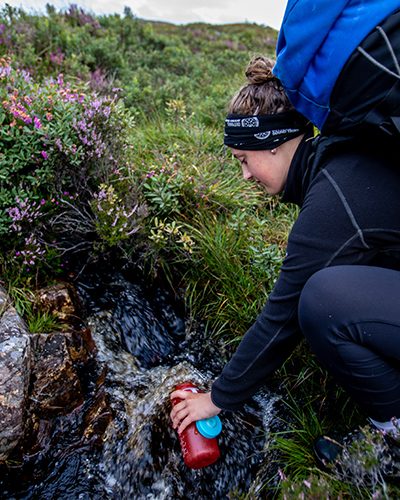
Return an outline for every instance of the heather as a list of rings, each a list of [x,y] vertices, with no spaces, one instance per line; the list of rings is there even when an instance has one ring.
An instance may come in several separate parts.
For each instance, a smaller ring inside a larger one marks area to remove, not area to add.
[[[213,330],[230,340],[238,338],[251,322],[273,284],[284,250],[285,237],[292,220],[292,210],[279,209],[259,191],[243,182],[237,165],[222,145],[221,125],[228,98],[241,82],[241,73],[250,56],[257,50],[273,54],[276,33],[271,28],[254,25],[215,26],[198,24],[179,27],[163,23],[149,23],[136,18],[128,8],[122,16],[94,16],[73,5],[61,13],[48,5],[46,15],[34,15],[6,5],[1,12],[0,32],[2,124],[1,141],[0,232],[9,235],[2,256],[3,274],[11,284],[39,283],[67,273],[71,262],[91,262],[111,255],[125,264],[138,266],[152,277],[163,275],[175,289],[181,288],[191,311],[213,324]],[[219,265],[219,252],[227,256],[226,264]],[[214,298],[208,301],[208,289]],[[238,269],[242,277],[236,281]]]
[[[118,95],[118,89],[108,96],[100,96],[88,90],[83,82],[73,86],[65,83],[61,74],[57,78],[49,77],[38,83],[34,76],[24,70],[13,67],[12,59],[8,55],[0,61],[1,122],[0,139],[1,150],[0,234],[8,236],[3,241],[2,261],[7,273],[13,276],[42,275],[55,276],[64,264],[63,255],[88,246],[93,234],[111,245],[115,243],[114,232],[119,232],[117,241],[121,241],[136,230],[136,220],[140,211],[139,203],[132,206],[131,199],[135,197],[134,191],[115,194],[113,185],[120,180],[119,168],[124,165],[130,142],[129,135],[133,121]],[[103,228],[109,221],[111,230],[105,232]]]

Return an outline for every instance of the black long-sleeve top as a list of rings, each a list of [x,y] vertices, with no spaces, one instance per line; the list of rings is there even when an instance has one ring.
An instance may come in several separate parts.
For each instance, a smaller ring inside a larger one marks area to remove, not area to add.
[[[301,210],[289,236],[286,255],[277,281],[262,312],[244,336],[236,352],[212,386],[211,397],[214,404],[223,409],[237,409],[264,384],[268,375],[282,364],[301,338],[297,312],[300,293],[309,277],[322,268],[343,264],[360,265],[375,265],[400,269],[400,168],[397,147],[390,148],[379,142],[375,144],[372,138],[357,142],[317,137],[311,140],[304,140],[297,149],[289,170],[287,182],[282,200],[300,205]]]

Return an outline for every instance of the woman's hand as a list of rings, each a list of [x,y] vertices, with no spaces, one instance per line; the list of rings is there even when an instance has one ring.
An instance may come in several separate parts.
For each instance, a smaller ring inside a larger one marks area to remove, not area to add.
[[[177,429],[178,433],[182,433],[189,424],[195,421],[205,419],[216,415],[220,413],[221,409],[216,406],[211,400],[211,393],[193,393],[189,391],[179,390],[172,392],[170,398],[173,399],[178,398],[182,400],[178,404],[174,406],[170,414],[174,429]]]

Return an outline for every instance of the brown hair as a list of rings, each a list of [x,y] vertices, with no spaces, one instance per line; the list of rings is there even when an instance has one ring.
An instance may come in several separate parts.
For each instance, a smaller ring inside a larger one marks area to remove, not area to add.
[[[245,72],[248,82],[235,94],[230,103],[228,109],[228,113],[233,114],[247,115],[270,114],[280,113],[294,109],[289,100],[278,78],[273,75],[272,70],[274,63],[272,60],[262,56],[255,56],[249,63]]]

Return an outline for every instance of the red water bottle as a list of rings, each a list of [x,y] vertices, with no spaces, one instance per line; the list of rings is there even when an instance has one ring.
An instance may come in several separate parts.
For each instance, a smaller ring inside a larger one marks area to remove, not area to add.
[[[207,419],[201,420],[197,422],[191,422],[182,433],[178,434],[181,446],[182,453],[185,464],[190,468],[195,469],[199,469],[207,466],[217,461],[220,456],[220,452],[217,441],[215,437],[221,431],[221,423],[218,416]],[[182,390],[196,393],[201,392],[196,386],[189,382],[176,385],[176,390]],[[183,400],[179,398],[174,398],[171,403],[174,406]]]

